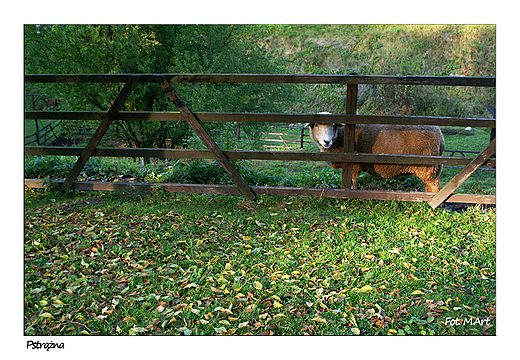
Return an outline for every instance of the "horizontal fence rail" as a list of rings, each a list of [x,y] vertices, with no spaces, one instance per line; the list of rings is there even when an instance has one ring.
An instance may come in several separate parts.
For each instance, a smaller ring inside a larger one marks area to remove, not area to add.
[[[434,156],[378,154],[364,153],[314,152],[292,151],[269,151],[247,150],[225,150],[223,151],[231,160],[265,160],[288,161],[321,161],[390,164],[413,165],[468,165],[474,158],[466,157]],[[182,158],[191,159],[215,159],[209,150],[179,149],[137,148],[97,148],[91,155],[101,157],[149,157],[167,159],[178,159]],[[25,150],[26,155],[53,155],[80,156],[84,148],[74,147],[49,147],[27,146]],[[496,167],[496,160],[487,160],[484,166]]]
[[[164,76],[169,82],[176,83],[268,83],[333,84],[379,84],[412,85],[459,86],[496,87],[496,81],[495,77],[432,76],[396,76],[374,75],[318,75],[296,74],[82,74],[78,75],[72,74],[62,74],[48,75],[33,74],[25,76],[25,83],[87,83],[126,82],[129,76],[134,75],[140,76],[139,83],[153,83]]]
[[[258,186],[251,186],[250,188],[258,195],[287,196],[350,199],[366,199],[385,200],[408,201],[418,202],[419,201],[429,201],[434,197],[435,193],[430,193],[407,191],[356,190],[346,189],[318,188],[282,187]],[[175,193],[189,193],[223,195],[241,195],[236,186],[226,185],[178,184],[164,183],[115,182],[78,181],[74,183],[74,190],[90,191],[118,191],[141,192],[151,192],[159,190]],[[495,204],[495,195],[452,194],[448,199],[449,202],[489,204]],[[32,188],[44,188],[45,184],[45,180],[25,179],[25,185]],[[57,181],[58,184],[63,184],[63,181]]]
[[[434,125],[468,127],[466,126],[492,128],[496,127],[496,120],[484,118],[468,118],[421,116],[393,115],[369,115],[335,114],[328,115],[322,114],[298,114],[234,113],[196,113],[201,122],[238,122],[245,123],[250,122],[273,123],[319,123],[330,124],[334,123],[355,124],[383,124],[406,125]],[[64,112],[48,111],[25,111],[25,119],[73,120],[79,120],[100,121],[106,116],[107,112],[81,111]],[[128,121],[186,121],[180,113],[174,112],[130,112],[122,111],[116,115],[115,120]]]
[[[169,192],[186,192],[216,194],[240,194],[249,198],[262,194],[281,196],[306,196],[409,201],[428,201],[433,208],[446,199],[453,202],[495,203],[495,195],[451,194],[455,189],[480,166],[496,167],[496,161],[488,156],[494,149],[495,141],[475,158],[446,156],[429,156],[394,154],[366,154],[353,152],[353,125],[361,124],[426,125],[496,128],[496,119],[425,116],[391,115],[356,115],[357,84],[382,85],[415,85],[496,87],[495,77],[394,76],[354,75],[248,74],[70,74],[42,75],[25,75],[25,83],[126,83],[124,88],[109,111],[25,111],[24,119],[81,120],[102,122],[86,148],[41,146],[25,146],[25,155],[55,155],[80,156],[75,168],[65,181],[57,181],[64,188],[71,187],[78,190],[127,191],[153,191],[160,188]],[[308,114],[191,112],[169,83],[277,83],[300,84],[338,84],[347,86],[347,114]],[[339,153],[292,151],[220,150],[198,122],[225,122],[246,123],[250,122],[303,124],[310,123],[345,123],[345,152]],[[231,177],[235,185],[168,184],[74,181],[77,175],[89,156],[120,157],[136,157],[204,159],[217,159]],[[343,171],[342,189],[326,189],[248,186],[227,159],[275,160],[282,161],[324,161],[341,162],[345,165]],[[450,183],[450,189],[443,188],[440,193],[358,190],[348,189],[350,170],[355,163],[395,164],[406,165],[449,165],[466,167]],[[192,149],[98,148],[99,142],[112,121],[187,121],[208,146],[208,150]],[[119,111],[124,101],[132,91],[136,83],[158,83],[180,112]],[[24,185],[37,188],[44,186],[45,181],[26,179]]]

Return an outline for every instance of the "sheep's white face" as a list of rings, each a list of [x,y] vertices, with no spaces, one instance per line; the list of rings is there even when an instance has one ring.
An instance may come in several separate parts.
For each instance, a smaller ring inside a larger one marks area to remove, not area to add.
[[[310,135],[313,141],[315,141],[318,145],[324,149],[327,149],[331,147],[334,141],[337,137],[338,131],[343,124],[308,124],[310,128]]]

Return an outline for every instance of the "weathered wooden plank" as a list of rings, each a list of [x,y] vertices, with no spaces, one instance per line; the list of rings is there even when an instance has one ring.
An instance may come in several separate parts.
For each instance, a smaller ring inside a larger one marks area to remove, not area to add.
[[[24,114],[24,119],[29,120],[35,119],[58,120],[81,120],[98,121],[103,120],[106,116],[108,112],[94,111],[26,111]],[[146,120],[146,113],[142,112],[138,117],[142,120]],[[118,114],[118,118],[122,115]]]
[[[493,77],[463,77],[441,76],[403,76],[381,75],[320,75],[298,74],[134,74],[140,76],[140,82],[155,82],[164,77],[170,82],[177,83],[189,82],[194,83],[283,83],[332,84],[384,84],[407,85],[466,86],[495,87],[497,80]],[[125,82],[129,74],[27,74],[23,80],[27,83],[46,83],[50,82],[61,83],[84,83],[94,82],[98,83],[117,82]]]
[[[466,194],[452,194],[445,202],[460,203],[465,203],[486,204],[496,204],[496,196],[494,195],[467,194]]]
[[[87,145],[78,159],[70,173],[68,174],[66,179],[62,186],[62,190],[66,191],[75,181],[88,160],[100,142],[119,111],[139,80],[139,76],[130,76],[120,93],[114,102]]]
[[[485,118],[468,118],[421,116],[391,115],[366,115],[344,114],[320,115],[315,114],[239,113],[196,113],[197,118],[203,122],[251,122],[274,123],[334,123],[357,124],[379,124],[428,125],[471,127],[482,127],[491,128],[496,127],[496,120]],[[107,113],[101,112],[93,112],[79,111],[75,112],[55,111],[26,111],[24,115],[25,119],[73,120],[102,120]],[[186,121],[180,113],[174,112],[123,112],[117,113],[116,120],[129,121]]]
[[[241,195],[240,191],[235,186],[223,185],[182,184],[149,183],[127,182],[111,182],[89,181],[76,181],[71,188],[82,191],[117,191],[140,192],[152,192],[159,189],[163,189],[168,192],[184,193],[217,194],[221,195],[225,194],[236,195]],[[24,179],[25,186],[32,188],[37,188],[41,189],[45,187],[45,181],[36,179]],[[55,181],[59,185],[63,184],[63,181]]]
[[[317,197],[370,199],[387,200],[422,201],[430,198],[434,195],[430,193],[414,192],[399,192],[341,189],[331,189],[284,187],[271,187],[253,186],[255,193],[276,196],[292,196]],[[241,195],[241,193],[237,187],[229,185],[178,184],[160,183],[107,182],[87,181],[76,181],[73,185],[73,189],[87,191],[91,190],[98,191],[123,191],[150,192],[159,189],[169,192],[190,193],[222,194]],[[25,186],[42,188],[43,181],[26,179]],[[58,180],[58,184],[63,183]]]
[[[232,195],[241,195],[240,191],[236,186],[222,185],[183,184],[163,184],[141,183],[134,183],[116,182],[112,183],[104,182],[88,182],[76,182],[74,186],[75,190],[115,191],[153,192],[160,189],[167,192],[178,193],[195,193],[199,194]]]
[[[481,166],[495,153],[496,149],[496,139],[494,139],[486,148],[463,169],[455,177],[451,179],[449,183],[440,190],[428,203],[432,208],[436,208],[438,206],[451,194],[472,174]]]
[[[288,196],[311,197],[328,198],[351,199],[363,199],[386,200],[409,201],[425,201],[431,198],[433,194],[429,193],[415,192],[387,191],[367,190],[335,189],[322,188],[324,189],[308,188],[280,187],[253,187],[256,193],[274,196]]]
[[[252,189],[255,193],[273,196],[292,196],[305,197],[366,199],[385,200],[408,201],[427,201],[435,195],[434,193],[391,191],[365,190],[337,189],[300,188],[290,187],[273,187],[253,186]],[[73,185],[74,190],[88,191],[92,190],[97,191],[118,191],[141,192],[152,192],[160,189],[164,191],[175,193],[191,193],[206,194],[229,195],[242,195],[236,186],[221,185],[183,184],[113,182],[76,181]],[[468,203],[491,204],[496,204],[496,196],[490,195],[456,194],[449,198],[449,202]],[[45,181],[34,179],[24,179],[25,186],[32,188],[44,188]],[[64,182],[57,181],[58,185]]]
[[[24,76],[24,82],[27,83],[87,83],[91,82],[96,83],[122,82],[126,82],[130,74],[28,74]]]
[[[225,150],[224,153],[229,159],[254,160],[297,161],[323,161],[365,163],[422,165],[451,165],[464,166],[470,163],[474,158],[466,157],[436,156],[375,154],[355,153],[351,154],[331,152],[332,153],[293,151],[269,151],[247,150]],[[214,159],[213,154],[208,150],[186,149],[135,148],[96,148],[91,156],[116,157],[148,157],[177,159],[181,158],[192,159]],[[25,146],[25,155],[53,155],[80,156],[84,148],[72,147],[32,146]],[[483,166],[496,167],[496,160],[490,159],[485,162]]]
[[[166,78],[158,78],[158,82],[169,98],[175,105],[183,116],[188,122],[195,132],[203,142],[206,147],[211,151],[215,158],[220,164],[244,196],[249,199],[255,199],[255,195],[231,163],[227,157],[213,140],[202,126],[196,115],[194,115],[170,84]]]
[[[46,185],[45,181],[40,179],[24,179],[24,186],[35,189],[44,189]]]

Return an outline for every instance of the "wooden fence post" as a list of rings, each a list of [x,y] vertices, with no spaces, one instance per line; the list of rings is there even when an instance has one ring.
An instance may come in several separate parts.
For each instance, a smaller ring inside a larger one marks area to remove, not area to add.
[[[130,75],[125,85],[95,132],[71,171],[62,185],[62,191],[68,190],[73,184],[90,157],[106,133],[109,127],[124,104],[124,103],[141,77],[138,75]]]
[[[159,84],[178,109],[182,115],[187,121],[206,146],[212,153],[223,168],[230,177],[237,187],[242,195],[251,200],[256,199],[255,195],[247,184],[230,162],[228,158],[221,150],[202,126],[198,118],[187,106],[170,84],[168,80],[163,76],[157,80]]]
[[[357,102],[357,96],[358,84],[347,84],[346,109],[346,114],[356,114]],[[344,139],[344,153],[354,153],[355,137],[355,124],[345,124]],[[342,188],[350,189],[352,187],[352,183],[353,163],[343,163],[342,170]],[[349,75],[356,75],[358,74],[352,73]]]

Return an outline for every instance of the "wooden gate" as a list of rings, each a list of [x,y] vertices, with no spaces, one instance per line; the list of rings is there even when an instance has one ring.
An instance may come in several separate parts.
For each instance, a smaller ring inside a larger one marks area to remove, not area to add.
[[[91,75],[25,75],[25,83],[100,83],[117,82],[125,85],[107,112],[83,111],[25,111],[25,119],[55,119],[99,121],[99,126],[85,148],[25,146],[25,155],[57,155],[80,156],[73,169],[61,184],[62,189],[114,191],[152,191],[160,187],[169,192],[179,192],[241,195],[251,200],[261,194],[280,196],[305,196],[410,201],[427,201],[434,209],[444,201],[495,204],[495,195],[452,194],[467,178],[481,166],[496,167],[496,161],[490,158],[495,152],[496,138],[474,158],[457,158],[445,156],[432,156],[354,153],[354,124],[391,124],[428,125],[496,128],[496,119],[447,117],[376,115],[356,115],[358,84],[380,84],[496,87],[496,79],[487,77],[397,76],[337,75],[214,74],[95,74]],[[342,84],[347,87],[346,104],[346,114],[278,114],[256,113],[192,113],[171,84],[183,82],[200,83],[295,83],[318,84]],[[345,140],[344,153],[234,150],[222,151],[204,129],[202,123],[208,121],[227,122],[304,123],[345,123]],[[138,183],[75,181],[91,156],[124,157],[150,157],[163,158],[216,159],[233,181],[234,186],[218,185]],[[249,186],[231,163],[230,159],[327,161],[342,162],[346,164],[342,169],[342,189]],[[350,190],[353,163],[372,163],[426,165],[459,165],[466,166],[438,193],[392,191]],[[99,144],[113,121],[187,121],[206,146],[208,150],[174,149],[112,148],[98,148]],[[137,83],[156,82],[180,112],[128,112],[120,110]],[[41,180],[25,179],[25,186],[39,188],[45,186]]]

